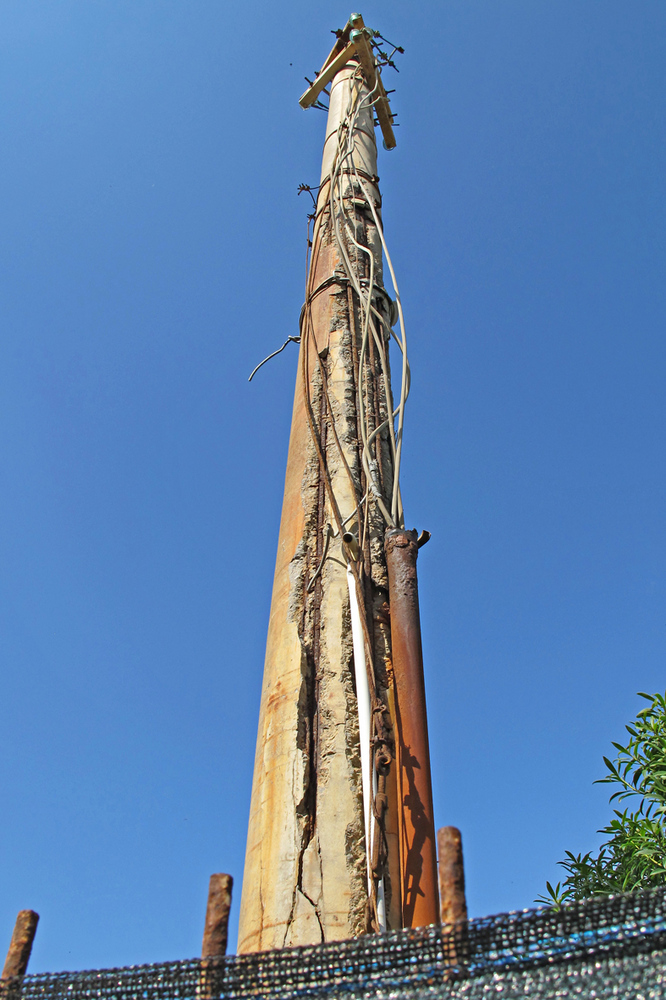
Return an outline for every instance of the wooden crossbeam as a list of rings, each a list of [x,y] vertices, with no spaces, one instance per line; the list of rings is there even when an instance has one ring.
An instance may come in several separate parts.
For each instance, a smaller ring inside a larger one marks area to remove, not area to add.
[[[305,109],[311,106],[316,100],[325,87],[356,53],[356,46],[349,42],[338,55],[331,59],[318,75],[312,86],[300,97],[299,104]]]
[[[397,145],[392,125],[393,119],[388,99],[365,31],[361,29],[355,29],[350,34],[350,40],[355,47],[366,83],[372,94],[375,94],[375,109],[383,135],[385,147],[392,150]]]
[[[326,69],[329,64],[346,46],[349,42],[349,36],[352,29],[351,19],[339,34],[333,47],[322,67],[322,71]]]
[[[387,95],[382,82],[368,38],[367,30],[361,14],[353,14],[336,41],[315,81],[300,98],[299,103],[304,109],[312,106],[326,86],[343,67],[353,58],[358,58],[365,81],[375,100],[374,106],[383,136],[386,149],[394,149],[397,145],[393,128],[393,117]]]
[[[302,96],[299,102],[303,108],[310,107],[332,77],[326,76],[323,80],[321,79],[331,65],[349,45],[349,36],[352,29],[352,21],[354,14],[345,27],[339,34],[332,49],[324,63],[321,71],[317,74],[317,78],[315,82]]]

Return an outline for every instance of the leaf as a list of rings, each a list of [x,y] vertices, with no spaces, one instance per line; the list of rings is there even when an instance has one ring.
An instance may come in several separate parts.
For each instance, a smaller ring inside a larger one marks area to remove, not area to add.
[[[631,739],[627,747],[617,742],[611,743],[617,754],[615,761],[602,757],[608,773],[594,783],[618,784],[609,799],[610,803],[633,799],[634,808],[614,809],[612,819],[600,832],[608,838],[595,855],[591,852],[575,855],[570,851],[565,851],[565,860],[559,863],[566,873],[564,882],[553,887],[546,882],[548,895],[536,900],[559,907],[565,902],[591,896],[666,885],[666,719],[666,695],[638,693],[651,704],[638,712],[635,721],[625,727]]]

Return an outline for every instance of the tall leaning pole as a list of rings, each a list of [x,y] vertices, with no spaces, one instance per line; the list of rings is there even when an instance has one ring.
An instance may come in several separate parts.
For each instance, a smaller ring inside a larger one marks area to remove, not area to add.
[[[395,146],[391,112],[381,78],[373,37],[358,14],[352,16],[300,105],[308,107],[329,93],[329,107],[300,335],[299,359],[267,643],[241,903],[238,949],[240,953],[341,939],[403,926],[416,926],[438,921],[436,858],[416,578],[416,552],[424,538],[405,530],[398,480],[404,406],[410,382],[400,296],[393,302],[383,285],[383,239],[375,131],[376,116],[387,148]],[[389,367],[389,343],[392,337],[403,355],[394,398]]]

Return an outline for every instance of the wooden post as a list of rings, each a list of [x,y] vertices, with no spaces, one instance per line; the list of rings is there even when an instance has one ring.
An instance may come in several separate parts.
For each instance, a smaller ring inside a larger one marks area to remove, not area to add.
[[[228,934],[228,923],[232,897],[233,879],[230,875],[221,873],[211,875],[210,879],[205,924],[202,947],[202,958],[217,958],[226,956]]]
[[[24,976],[27,970],[37,926],[40,917],[34,910],[22,910],[18,914],[2,974],[1,979],[6,980]]]

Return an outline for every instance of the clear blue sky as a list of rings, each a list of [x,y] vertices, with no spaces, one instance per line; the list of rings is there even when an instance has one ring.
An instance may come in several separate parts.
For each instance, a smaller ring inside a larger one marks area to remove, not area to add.
[[[32,971],[114,965],[192,956],[200,949],[208,876],[216,870],[234,874],[237,918],[263,657],[297,355],[291,347],[247,383],[252,367],[296,330],[304,289],[306,196],[296,197],[298,183],[317,183],[325,116],[296,102],[351,10],[335,2],[231,3],[218,0],[4,0],[0,9],[0,350],[0,802],[0,950],[21,907],[41,912]],[[434,534],[419,560],[437,823],[462,827],[472,915],[530,906],[566,849],[590,850],[609,816],[601,758],[639,707],[636,690],[664,690],[666,633],[664,412],[666,7],[662,0],[441,0],[412,4],[375,0],[360,8],[367,22],[405,47],[393,101],[399,115],[398,150],[379,154],[386,227],[404,299],[413,373],[402,478],[408,523]]]

